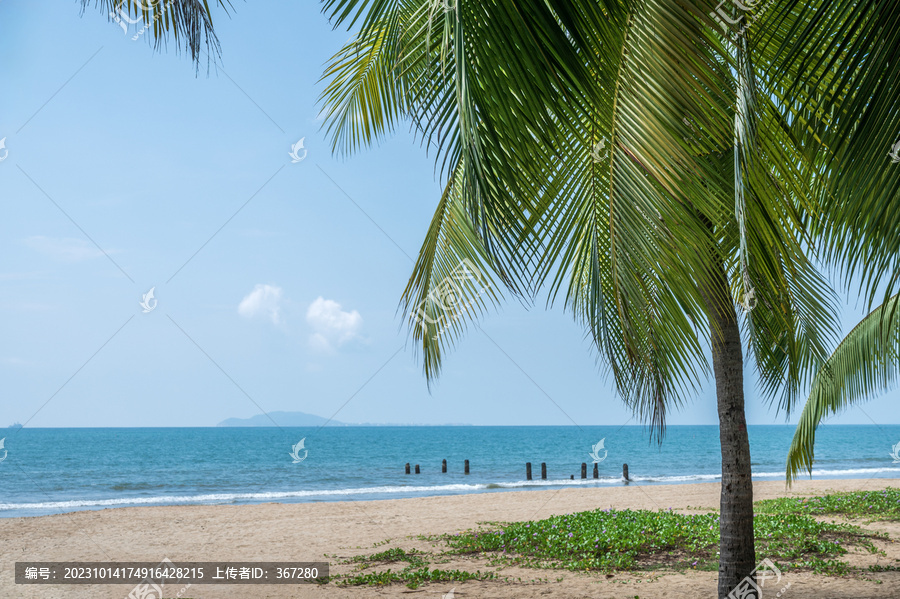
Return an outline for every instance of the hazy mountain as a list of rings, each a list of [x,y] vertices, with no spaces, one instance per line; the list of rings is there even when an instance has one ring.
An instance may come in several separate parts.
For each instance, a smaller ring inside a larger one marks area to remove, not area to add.
[[[299,412],[289,412],[277,411],[267,414],[261,414],[248,418],[230,418],[221,422],[216,426],[223,427],[266,427],[277,426],[286,427],[321,426],[327,422],[329,426],[348,426],[344,422],[333,420],[329,421],[325,418],[316,415]]]
[[[288,427],[303,427],[322,426],[327,422],[328,426],[460,426],[472,426],[468,424],[457,423],[440,425],[397,423],[346,423],[335,420],[330,420],[316,415],[299,412],[289,412],[277,411],[246,418],[230,418],[218,423],[218,427],[268,427],[275,426]]]

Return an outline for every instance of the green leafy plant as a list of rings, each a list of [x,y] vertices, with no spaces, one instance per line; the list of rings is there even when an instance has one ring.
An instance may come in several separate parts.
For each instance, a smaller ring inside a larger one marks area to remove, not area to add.
[[[792,498],[781,498],[756,502],[757,513],[793,513],[815,515],[827,515],[838,514],[846,516],[863,516],[876,520],[900,520],[900,488],[889,487],[881,490],[848,492],[831,494],[823,496]]]
[[[446,541],[453,551],[462,554],[493,554],[502,561],[535,567],[607,571],[665,567],[682,568],[705,568],[713,564],[719,533],[717,514],[683,515],[669,511],[595,510],[535,521],[511,523],[503,526],[445,536]],[[871,547],[870,537],[878,536],[845,524],[822,523],[809,515],[773,511],[756,517],[754,529],[759,559],[768,557],[788,566],[825,568],[818,559],[843,555],[847,551],[844,545],[853,544]]]

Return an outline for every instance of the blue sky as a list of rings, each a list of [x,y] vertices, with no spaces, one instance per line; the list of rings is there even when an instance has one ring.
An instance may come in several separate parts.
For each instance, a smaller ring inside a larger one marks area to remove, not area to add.
[[[82,17],[78,1],[51,4],[1,0],[0,13],[3,94],[0,132],[9,153],[0,164],[0,250],[5,258],[0,265],[0,427],[18,421],[33,426],[211,426],[228,417],[248,417],[263,411],[303,411],[348,422],[619,425],[636,423],[601,374],[579,327],[560,308],[525,310],[513,302],[489,317],[446,359],[444,375],[430,394],[395,310],[440,191],[433,161],[402,127],[382,144],[345,160],[333,157],[317,116],[323,65],[350,35],[331,28],[315,2],[238,2],[231,17],[217,10],[215,24],[223,50],[221,69],[196,75],[189,58],[170,49],[157,53],[91,7]],[[895,393],[870,402],[830,421],[834,423],[897,423]],[[716,424],[712,381],[669,419],[670,424]],[[755,424],[785,422],[758,397],[753,376],[747,382],[748,420]],[[154,286],[157,309],[144,314],[138,302]],[[288,151],[302,137],[308,154],[293,164]],[[851,304],[844,317],[848,330],[861,312]]]

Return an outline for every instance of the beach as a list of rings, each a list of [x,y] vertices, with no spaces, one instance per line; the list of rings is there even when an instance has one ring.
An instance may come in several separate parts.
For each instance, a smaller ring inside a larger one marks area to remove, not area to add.
[[[15,585],[13,573],[16,561],[176,561],[330,561],[332,575],[350,572],[352,565],[338,563],[348,558],[390,548],[433,550],[433,543],[417,536],[460,532],[486,522],[528,520],[598,508],[666,510],[670,508],[688,513],[717,508],[721,491],[719,483],[555,489],[370,501],[237,505],[192,505],[119,508],[0,520],[0,598],[125,598],[134,585]],[[166,587],[164,597],[226,598],[351,597],[441,597],[454,588],[454,597],[503,598],[544,597],[715,597],[716,573],[707,571],[620,573],[611,574],[503,567],[497,575],[522,582],[484,581],[426,584],[413,591],[400,584],[383,587],[338,587],[333,585],[195,585],[188,589]],[[869,580],[818,575],[807,572],[786,572],[784,581],[792,583],[785,597],[900,597],[900,572],[880,572]],[[876,490],[897,484],[887,479],[844,480],[797,481],[789,491],[782,481],[755,481],[754,500],[856,490]],[[875,543],[886,555],[850,554],[844,557],[852,564],[900,565],[900,544],[891,541]],[[486,560],[455,558],[439,567],[472,571],[490,569]],[[862,525],[900,539],[900,522],[877,522]]]

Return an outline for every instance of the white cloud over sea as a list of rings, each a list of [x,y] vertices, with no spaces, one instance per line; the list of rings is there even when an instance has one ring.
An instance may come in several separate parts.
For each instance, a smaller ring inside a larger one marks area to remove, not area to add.
[[[309,338],[310,345],[314,349],[321,352],[329,352],[359,336],[363,321],[362,317],[356,309],[351,312],[344,311],[339,303],[319,296],[309,307],[306,316],[307,322],[314,331]]]

